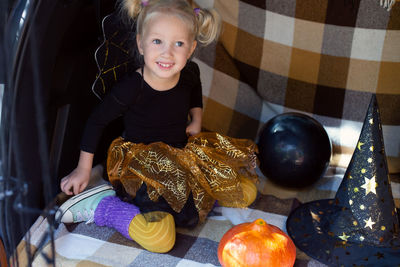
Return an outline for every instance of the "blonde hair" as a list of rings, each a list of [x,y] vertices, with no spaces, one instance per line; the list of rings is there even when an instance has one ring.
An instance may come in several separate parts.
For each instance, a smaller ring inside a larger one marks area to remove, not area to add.
[[[136,23],[137,34],[143,35],[147,21],[152,17],[152,14],[160,12],[170,14],[176,16],[184,21],[188,26],[194,40],[195,40],[202,45],[207,45],[218,39],[221,26],[221,18],[215,9],[197,9],[194,11],[190,4],[185,0],[121,0],[120,8],[123,14]]]

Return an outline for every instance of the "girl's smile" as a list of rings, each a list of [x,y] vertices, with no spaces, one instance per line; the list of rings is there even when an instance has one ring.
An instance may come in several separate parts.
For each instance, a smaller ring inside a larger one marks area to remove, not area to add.
[[[186,64],[196,46],[196,42],[193,38],[192,34],[183,20],[178,17],[168,14],[156,13],[151,15],[144,27],[143,35],[137,35],[137,40],[139,51],[144,57],[144,80],[155,89],[160,90],[168,90],[176,85],[180,76],[180,72]]]
[[[168,63],[156,62],[159,64],[160,68],[164,69],[168,69],[172,68],[174,64],[172,63]]]

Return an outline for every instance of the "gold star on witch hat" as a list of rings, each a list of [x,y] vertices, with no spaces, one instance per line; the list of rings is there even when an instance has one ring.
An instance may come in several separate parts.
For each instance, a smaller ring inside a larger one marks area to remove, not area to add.
[[[298,248],[311,257],[330,266],[400,266],[400,236],[399,223],[400,217],[396,209],[391,189],[385,153],[378,104],[375,96],[373,94],[356,148],[334,199],[324,199],[302,204],[289,215],[286,225],[289,234]]]

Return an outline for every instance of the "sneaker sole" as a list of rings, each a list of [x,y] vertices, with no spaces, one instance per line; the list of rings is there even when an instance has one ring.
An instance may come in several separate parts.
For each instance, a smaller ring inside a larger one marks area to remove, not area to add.
[[[81,193],[69,199],[59,207],[57,213],[56,211],[55,221],[59,223],[61,219],[67,210],[76,204],[80,201],[93,195],[101,192],[110,190],[114,190],[112,186],[107,184],[103,184],[103,185],[92,188]]]

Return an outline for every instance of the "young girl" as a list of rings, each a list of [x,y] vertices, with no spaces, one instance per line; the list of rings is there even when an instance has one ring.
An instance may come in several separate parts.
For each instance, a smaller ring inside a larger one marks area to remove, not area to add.
[[[76,195],[64,203],[57,212],[56,219],[65,223],[86,221],[114,228],[126,237],[134,240],[147,250],[155,252],[168,252],[175,244],[175,227],[191,227],[204,220],[218,199],[219,205],[234,207],[246,207],[254,201],[257,191],[254,183],[257,179],[254,170],[256,164],[255,145],[252,141],[229,138],[216,133],[201,133],[202,107],[202,95],[199,68],[190,59],[198,43],[206,46],[217,38],[220,25],[219,15],[213,10],[194,9],[184,0],[152,0],[146,1],[124,0],[121,7],[136,23],[137,31],[136,42],[144,63],[143,67],[128,75],[114,87],[92,114],[88,120],[82,139],[80,158],[76,169],[62,179],[60,186],[62,191],[69,195]],[[124,116],[125,133],[112,142],[108,151],[107,168],[109,179],[113,187],[104,185],[83,191],[88,184],[97,143],[105,126],[120,115]],[[188,114],[191,119],[188,125]]]

